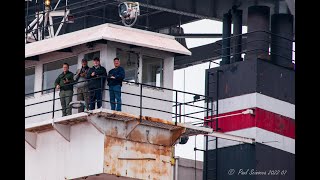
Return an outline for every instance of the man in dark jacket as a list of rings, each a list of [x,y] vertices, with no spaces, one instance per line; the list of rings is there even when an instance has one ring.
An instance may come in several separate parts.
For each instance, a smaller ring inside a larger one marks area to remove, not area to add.
[[[89,70],[89,68],[87,64],[87,60],[86,59],[82,59],[82,64],[81,68],[77,70],[77,72],[74,77],[74,80],[79,83],[75,84],[75,85],[77,88],[77,100],[80,101],[84,101],[87,111],[89,108],[89,95],[88,84],[86,80],[87,73]],[[79,114],[81,112],[84,112],[84,107],[80,107],[78,110]]]
[[[63,65],[63,72],[59,75],[55,81],[54,86],[57,88],[55,89],[60,89],[60,93],[59,93],[61,105],[62,107],[62,116],[71,115],[71,108],[69,105],[69,104],[72,100],[73,92],[73,85],[72,83],[74,82],[73,77],[74,76],[72,72],[69,71],[69,64],[65,63]]]
[[[95,108],[95,102],[97,102],[97,108],[100,108],[102,105],[102,93],[104,85],[105,79],[107,75],[106,69],[100,65],[100,60],[97,56],[93,61],[94,64],[92,68],[90,68],[87,74],[87,79],[90,79],[88,86],[89,87],[90,95],[90,103],[89,108],[90,110],[94,110]]]
[[[110,70],[108,74],[109,74],[107,79],[109,87],[110,101],[111,109],[114,110],[121,111],[121,105],[122,101],[121,100],[121,92],[122,82],[125,77],[125,73],[124,69],[120,66],[120,60],[119,58],[115,58],[114,61],[114,65],[116,67],[111,70]],[[116,103],[115,101],[116,99]]]

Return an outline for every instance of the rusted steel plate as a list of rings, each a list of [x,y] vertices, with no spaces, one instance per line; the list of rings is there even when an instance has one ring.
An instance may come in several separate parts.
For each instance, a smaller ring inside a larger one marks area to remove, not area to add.
[[[172,177],[172,170],[170,162],[172,150],[172,147],[166,147],[158,145],[130,141],[128,140],[115,138],[106,136],[104,146],[104,173],[133,178],[142,179],[154,179],[167,180]]]

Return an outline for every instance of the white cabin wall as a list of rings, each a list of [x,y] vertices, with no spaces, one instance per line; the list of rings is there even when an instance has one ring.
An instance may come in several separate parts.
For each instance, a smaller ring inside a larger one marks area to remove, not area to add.
[[[29,144],[25,142],[25,180],[45,180],[71,179],[84,176],[103,173],[104,149],[104,135],[88,122],[83,123],[71,126],[70,137],[71,141],[69,142],[64,139],[58,132],[53,130],[41,133],[38,132],[36,149],[33,149]]]

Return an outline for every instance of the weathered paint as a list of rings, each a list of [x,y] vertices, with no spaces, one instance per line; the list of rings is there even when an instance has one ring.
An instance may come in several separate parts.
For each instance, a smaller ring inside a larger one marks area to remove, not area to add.
[[[109,137],[105,137],[104,150],[104,173],[135,178],[140,179],[160,179],[167,180],[172,176],[170,160],[171,158],[171,146],[165,146],[143,143],[136,142],[130,141],[124,139],[120,139]]]
[[[37,132],[37,145],[35,149],[26,144],[26,180],[40,180],[44,178],[48,180],[73,179],[77,179],[82,177],[100,175],[110,175],[109,178],[116,176],[137,179],[157,179],[164,180],[171,179],[173,174],[171,161],[172,153],[172,146],[180,136],[191,132],[201,134],[212,131],[210,129],[181,124],[180,123],[176,126],[167,120],[149,117],[142,117],[142,121],[136,116],[131,114],[103,109],[95,110],[88,114],[74,115],[69,118],[65,117],[55,119],[55,123],[70,125],[70,142],[65,140],[56,130],[47,128],[53,125],[50,120],[25,127],[30,131]],[[50,171],[41,171],[41,169],[47,167],[46,164],[50,164]]]

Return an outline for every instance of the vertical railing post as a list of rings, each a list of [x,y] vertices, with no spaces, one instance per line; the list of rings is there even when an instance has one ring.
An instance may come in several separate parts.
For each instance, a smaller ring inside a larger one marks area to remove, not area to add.
[[[217,70],[217,73],[216,88],[217,86],[216,91],[216,130],[214,131],[218,132],[219,128],[218,127],[218,121],[219,111],[218,113],[219,107],[219,72],[221,72],[221,70]],[[216,179],[218,179],[218,139],[216,136],[216,142],[215,140],[216,146],[216,152],[215,150],[216,158]]]
[[[100,77],[100,82],[101,88],[100,86],[101,90],[100,88],[101,94],[101,99],[100,102],[101,100],[100,104],[101,102],[101,107],[100,107],[102,110],[102,106],[103,100],[102,102],[103,94],[102,96],[103,92],[103,76]],[[116,105],[117,105],[117,104],[116,103]]]
[[[210,67],[207,72],[206,83],[206,99],[205,97],[206,101],[206,118],[204,120],[204,125],[206,126],[209,124],[205,121],[208,121],[209,113],[209,109],[208,111],[209,105],[209,97],[208,99],[210,92],[209,93],[210,79]],[[205,141],[206,143],[204,157],[204,164],[205,168],[204,179],[208,179],[207,174],[208,176],[208,149],[209,137],[207,136],[205,136]],[[213,103],[212,101],[211,103]],[[212,114],[211,115],[212,117]],[[212,126],[211,127],[212,129]]]
[[[213,97],[211,97],[211,106],[210,115],[211,113],[210,119],[210,123],[211,121],[210,125],[212,128],[213,116],[213,111],[214,113],[213,108],[213,104],[214,100],[213,102]]]
[[[182,115],[181,112],[182,114],[181,109],[182,104],[180,102],[179,105],[179,123],[181,123],[181,117]]]
[[[177,110],[178,106],[177,108],[178,104],[178,91],[174,91],[176,92],[176,96],[175,107],[175,125],[177,125]]]
[[[197,135],[195,135],[195,140],[194,144],[195,144],[194,150],[195,154],[195,161],[193,162],[195,162],[194,166],[195,170],[195,180],[197,180],[197,170],[196,159],[197,155],[196,157],[197,150],[196,145],[196,139]],[[207,178],[206,177],[206,179],[207,179]]]
[[[140,123],[142,120],[142,93],[143,87],[142,89],[143,85],[141,83],[140,85]]]
[[[55,98],[56,88],[54,88],[53,95],[53,105],[52,118],[54,118],[55,110]]]
[[[42,17],[43,21],[42,34],[42,39],[45,39],[45,24],[46,16],[45,12],[46,14],[45,8],[46,10],[45,5],[45,4],[43,1],[43,14],[42,12],[43,16],[43,19]]]
[[[208,125],[209,124],[205,122],[206,120],[207,122],[208,118],[209,114],[208,116],[209,111],[208,113],[209,103],[209,97],[208,99],[209,95],[210,91],[209,93],[209,88],[210,82],[209,84],[210,80],[209,82],[210,76],[210,70],[209,72],[210,68],[207,72],[207,75],[206,82],[207,80],[206,85],[207,85],[206,88],[206,98],[205,98],[207,102],[206,103],[207,110],[206,115],[206,119],[205,117],[204,123],[204,125]]]

